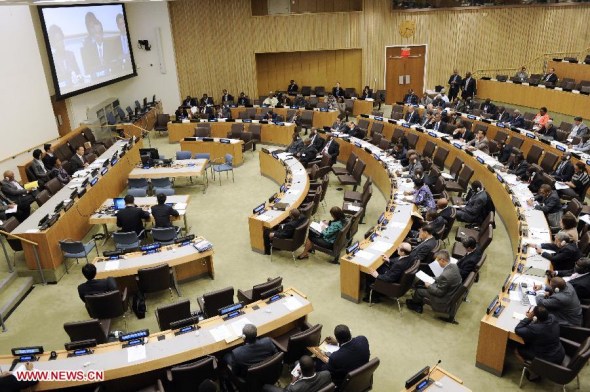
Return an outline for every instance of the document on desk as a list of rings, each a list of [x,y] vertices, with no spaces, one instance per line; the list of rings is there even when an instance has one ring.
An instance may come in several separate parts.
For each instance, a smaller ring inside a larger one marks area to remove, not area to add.
[[[521,301],[522,299],[522,295],[520,291],[521,290],[512,290],[510,291],[509,292],[509,297],[510,301]]]
[[[555,189],[558,190],[563,190],[571,188],[566,184],[564,182],[556,181],[555,184]]]
[[[378,256],[372,253],[365,250],[360,250],[355,253],[355,254],[353,258],[353,261],[361,265],[365,266],[369,266]]]
[[[17,211],[18,206],[16,205],[14,205],[14,207],[9,208],[5,210],[5,213],[8,214],[12,213],[16,213]]]
[[[392,244],[382,241],[375,241],[371,244],[371,248],[383,253],[388,251],[391,248]]]
[[[590,225],[590,215],[583,215],[579,216],[579,219],[586,223]]]
[[[187,203],[175,203],[174,208],[177,210],[186,210],[187,208]]]
[[[107,271],[111,271],[119,269],[120,264],[119,260],[111,260],[113,261],[109,261],[105,262],[104,266],[104,270]]]
[[[288,297],[284,302],[285,307],[290,311],[293,311],[303,306],[303,305],[297,298],[293,297]]]
[[[426,283],[433,284],[435,281],[436,280],[422,271],[418,271],[418,272],[415,277]]]
[[[136,345],[138,346],[134,346],[127,348],[127,359],[128,363],[129,363],[145,359],[147,355],[146,354],[146,349],[145,345]]]
[[[220,327],[210,329],[209,331],[216,342],[218,342],[226,339],[231,337],[232,335],[230,329],[225,325],[218,326]]]
[[[230,324],[230,326],[233,332],[236,336],[240,336],[242,335],[242,331],[245,325],[249,324],[253,324],[248,318],[244,317]]]

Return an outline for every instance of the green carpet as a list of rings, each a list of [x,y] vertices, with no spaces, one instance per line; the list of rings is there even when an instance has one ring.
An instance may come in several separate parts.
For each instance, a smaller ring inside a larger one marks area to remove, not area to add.
[[[401,315],[393,301],[387,300],[370,308],[366,303],[354,304],[340,298],[338,266],[328,263],[329,257],[319,253],[303,261],[293,262],[289,252],[275,252],[272,264],[269,257],[252,252],[249,244],[248,217],[252,209],[278,190],[278,185],[259,175],[258,153],[246,152],[244,164],[235,170],[235,183],[223,176],[221,185],[212,182],[204,195],[201,186],[188,184],[184,179],[177,181],[176,193],[192,195],[187,218],[193,234],[202,235],[214,244],[216,280],[204,278],[181,285],[183,296],[191,300],[192,310],[198,309],[196,298],[205,292],[229,286],[245,289],[270,277],[283,276],[285,287],[295,287],[307,295],[315,308],[308,320],[323,324],[323,336],[331,335],[335,325],[342,323],[349,325],[353,335],[366,335],[371,345],[371,356],[381,358],[381,364],[375,375],[374,391],[393,391],[402,389],[405,380],[420,369],[441,359],[441,366],[464,380],[466,386],[475,391],[516,391],[521,368],[510,353],[504,377],[500,378],[474,367],[479,323],[489,302],[499,291],[513,260],[506,231],[499,220],[480,281],[474,285],[467,302],[462,305],[457,315],[458,325],[449,324],[434,317],[429,308],[421,316],[404,308]],[[88,319],[88,315],[77,294],[76,286],[84,281],[80,271],[82,265],[74,263],[70,271],[57,285],[37,286],[7,321],[8,332],[0,334],[0,353],[8,353],[11,347],[42,344],[46,350],[59,349],[69,340],[62,327],[64,322]],[[139,320],[132,314],[127,315],[127,330],[146,328],[158,331],[154,313],[156,306],[170,302],[169,293],[147,298],[148,311],[145,319]],[[386,203],[380,192],[374,192],[370,202],[365,224],[359,226],[359,238],[376,221]],[[341,206],[343,194],[335,177],[331,175],[331,182],[326,198],[328,208],[334,205]],[[168,145],[167,138],[151,133],[152,145],[168,156],[173,156],[179,145]],[[546,382],[525,384],[524,390],[558,391],[558,387]],[[581,381],[583,390],[590,390],[586,368]],[[327,209],[320,207],[316,219],[328,217]],[[116,320],[113,329],[124,329],[124,320]],[[24,261],[19,253],[16,263],[21,267]],[[114,247],[110,240],[100,251]],[[0,263],[1,272],[6,263]]]

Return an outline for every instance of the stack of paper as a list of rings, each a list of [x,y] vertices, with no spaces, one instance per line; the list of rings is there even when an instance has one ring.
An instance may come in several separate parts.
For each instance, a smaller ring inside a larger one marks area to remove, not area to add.
[[[417,278],[424,282],[429,284],[433,284],[435,281],[436,280],[422,271],[418,271],[418,272],[416,275]]]

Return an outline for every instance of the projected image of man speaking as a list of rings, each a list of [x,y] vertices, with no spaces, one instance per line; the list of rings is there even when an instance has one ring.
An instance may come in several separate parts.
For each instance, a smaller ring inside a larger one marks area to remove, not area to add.
[[[105,39],[102,24],[96,17],[93,12],[88,12],[85,17],[85,22],[88,34],[84,41],[81,51],[82,60],[85,73],[93,79],[108,77],[111,73],[116,65],[119,57],[120,50],[117,50],[117,46],[121,47],[119,42],[113,38]]]

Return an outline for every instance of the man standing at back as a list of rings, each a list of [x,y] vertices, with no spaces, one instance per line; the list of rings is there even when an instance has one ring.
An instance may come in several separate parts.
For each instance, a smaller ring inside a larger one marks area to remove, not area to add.
[[[347,373],[360,367],[369,362],[370,354],[369,344],[367,338],[361,335],[354,338],[351,337],[351,333],[349,327],[345,325],[337,325],[334,330],[335,339],[331,337],[326,338],[326,342],[333,344],[338,344],[339,349],[330,355],[327,365],[327,370],[331,373],[332,380],[337,387],[341,385],[345,378]]]
[[[179,217],[179,212],[169,205],[165,204],[167,198],[165,194],[161,193],[157,195],[157,200],[158,204],[151,207],[152,214],[154,218],[155,222],[154,227],[163,228],[168,227],[172,227],[171,218],[174,217]]]
[[[246,375],[248,368],[274,355],[277,351],[271,339],[267,337],[257,339],[257,328],[252,324],[246,324],[243,328],[242,332],[244,337],[244,345],[237,347],[223,357],[224,360],[231,369],[232,373],[236,376],[243,377]]]
[[[134,196],[129,194],[124,197],[125,204],[125,208],[117,212],[117,226],[121,228],[120,232],[135,232],[139,235],[143,231],[144,227],[143,220],[146,220],[150,218],[150,213],[138,207],[134,203]]]

